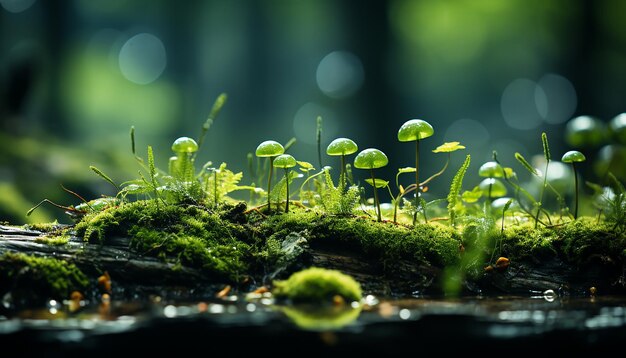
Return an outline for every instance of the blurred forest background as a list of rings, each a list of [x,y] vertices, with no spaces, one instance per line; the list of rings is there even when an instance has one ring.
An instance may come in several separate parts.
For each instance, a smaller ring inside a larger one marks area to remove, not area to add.
[[[54,219],[70,222],[62,210],[44,206],[27,219],[25,211],[45,197],[68,206],[81,202],[61,189],[61,184],[90,199],[115,194],[115,189],[88,169],[90,164],[98,167],[119,183],[136,177],[139,168],[131,155],[129,128],[135,125],[138,153],[145,157],[147,144],[154,147],[158,166],[166,169],[172,141],[181,136],[197,137],[215,98],[224,91],[230,97],[208,134],[198,161],[226,162],[233,171],[246,171],[246,157],[262,140],[273,139],[285,144],[293,136],[298,141],[290,151],[297,159],[317,164],[315,118],[323,116],[322,148],[338,136],[354,139],[361,149],[376,147],[388,154],[391,163],[378,175],[391,181],[398,168],[414,165],[414,145],[397,141],[397,130],[407,119],[420,118],[432,123],[436,134],[422,142],[422,176],[437,172],[445,161],[445,155],[430,152],[445,141],[459,141],[468,148],[452,155],[452,165],[444,177],[433,182],[428,193],[433,197],[444,197],[451,179],[467,153],[473,160],[463,188],[470,189],[478,183],[477,170],[496,150],[501,161],[529,180],[512,155],[518,151],[536,163],[542,159],[541,131],[547,133],[555,160],[569,149],[579,149],[588,157],[583,172],[584,180],[600,182],[609,164],[620,178],[626,178],[622,142],[607,130],[612,120],[626,109],[626,0],[420,0],[352,1],[320,0],[279,1],[216,0],[206,1],[128,0],[0,0],[0,220],[16,224]],[[577,116],[591,116],[577,125],[600,128],[599,137],[576,137],[566,123]],[[338,160],[324,155],[324,165],[338,166]],[[572,182],[566,167],[563,182]],[[354,170],[359,179],[367,174]]]

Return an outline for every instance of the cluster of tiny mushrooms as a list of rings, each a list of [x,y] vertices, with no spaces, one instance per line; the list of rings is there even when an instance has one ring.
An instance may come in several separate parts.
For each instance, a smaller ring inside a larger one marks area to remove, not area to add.
[[[412,186],[411,190],[415,191],[414,198],[414,206],[419,208],[419,193],[421,189],[420,185],[419,160],[420,141],[433,135],[435,130],[428,122],[420,119],[412,119],[405,122],[398,130],[397,137],[400,142],[415,142],[415,168],[407,168],[407,172],[415,172],[415,182]],[[377,185],[374,170],[388,165],[388,159],[384,152],[375,148],[368,148],[359,152],[354,159],[354,168],[369,170],[374,193],[374,200],[378,221],[381,221],[381,210],[377,190],[382,184]],[[488,193],[487,198],[497,197],[506,195],[506,188],[502,182],[495,178],[505,176],[503,168],[496,161],[491,161],[482,165],[479,170],[479,175],[487,178],[480,183],[479,188]],[[284,169],[287,181],[289,168],[295,167],[297,163],[296,159],[288,154],[284,154],[285,150],[281,144],[273,140],[268,140],[259,144],[256,150],[256,157],[266,157],[272,159],[273,167]],[[340,183],[340,189],[345,189],[346,166],[345,157],[358,151],[358,146],[354,141],[348,138],[341,137],[333,140],[328,146],[326,152],[329,156],[341,156]],[[575,190],[575,203],[574,218],[578,217],[578,181],[575,163],[585,161],[585,157],[581,152],[573,150],[565,153],[562,157],[562,162],[571,164],[574,170]],[[459,145],[459,141],[443,144],[433,152],[451,152],[465,147]],[[273,169],[270,165],[267,185],[268,195],[267,208],[271,209],[270,194]],[[289,185],[287,185],[287,198],[285,211],[289,211]],[[413,225],[416,221],[417,211],[413,212]],[[441,172],[447,167],[450,158]]]

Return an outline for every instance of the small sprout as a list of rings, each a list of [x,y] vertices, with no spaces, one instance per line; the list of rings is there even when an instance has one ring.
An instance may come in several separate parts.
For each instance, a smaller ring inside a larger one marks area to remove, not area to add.
[[[562,157],[562,162],[567,163],[571,163],[574,172],[575,186],[575,205],[574,218],[577,219],[578,211],[578,179],[577,174],[576,167],[575,163],[585,161],[586,157],[582,153],[578,151],[573,150],[565,153]]]
[[[482,191],[488,193],[487,197],[491,200],[491,198],[496,198],[504,196],[508,193],[505,185],[499,180],[494,178],[487,178],[480,182],[479,187]]]
[[[404,142],[415,141],[416,145],[415,150],[416,159],[415,166],[415,184],[416,188],[415,199],[415,208],[419,207],[419,184],[420,186],[419,177],[419,146],[420,140],[431,136],[435,133],[433,127],[426,121],[418,119],[413,119],[404,123],[400,128],[397,136],[399,141]],[[413,224],[415,224],[417,216],[417,211],[414,213]]]
[[[283,154],[285,150],[283,146],[279,143],[270,139],[259,144],[257,148],[255,153],[257,157],[264,157],[271,158]],[[271,164],[269,168],[268,183],[268,188],[267,192],[268,200],[268,211],[272,210],[271,209],[270,196],[272,175],[273,171],[273,167]]]
[[[288,172],[289,168],[295,167],[298,164],[294,157],[288,154],[283,154],[276,157],[273,161],[273,166],[277,168],[282,168],[285,170],[286,190],[286,201],[285,212],[289,212],[289,174]]]
[[[378,198],[376,182],[376,179],[374,175],[374,169],[380,168],[386,166],[388,163],[388,159],[386,155],[381,151],[377,149],[373,148],[369,148],[362,151],[355,157],[354,162],[354,166],[359,169],[369,169],[371,174],[372,184],[374,188],[374,193],[375,203],[377,210],[377,218],[379,222],[382,220],[381,217],[380,203]]]
[[[358,147],[356,143],[350,139],[346,138],[337,138],[330,143],[327,148],[327,154],[331,156],[341,156],[340,184],[342,194],[345,187],[345,166],[346,168],[345,160],[345,156],[352,154],[358,151]]]

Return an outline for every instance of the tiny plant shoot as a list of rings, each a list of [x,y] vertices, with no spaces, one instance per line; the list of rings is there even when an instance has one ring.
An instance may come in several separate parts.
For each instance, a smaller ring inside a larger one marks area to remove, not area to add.
[[[415,206],[416,210],[413,217],[413,224],[415,225],[417,218],[417,209],[419,206],[420,187],[419,176],[419,148],[420,140],[431,136],[435,133],[433,127],[426,121],[419,119],[413,119],[404,123],[399,130],[397,136],[399,141],[404,142],[415,141],[415,183],[416,187],[415,194]]]
[[[285,151],[284,147],[279,143],[270,139],[259,144],[256,150],[256,157],[265,157],[271,159],[284,153]],[[267,189],[267,200],[268,212],[272,211],[271,210],[271,201],[270,197],[272,176],[273,170],[273,166],[270,164],[269,169]]]

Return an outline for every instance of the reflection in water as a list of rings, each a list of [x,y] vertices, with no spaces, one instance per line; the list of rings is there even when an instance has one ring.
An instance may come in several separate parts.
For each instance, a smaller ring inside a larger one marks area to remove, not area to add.
[[[85,304],[76,310],[72,301],[48,301],[44,307],[17,312],[5,317],[0,314],[0,342],[12,340],[12,334],[20,335],[45,346],[46,342],[79,342],[105,344],[107,335],[112,333],[128,335],[130,340],[140,329],[157,335],[172,325],[185,332],[183,336],[192,332],[227,332],[231,335],[247,332],[254,335],[267,332],[265,337],[288,334],[307,334],[302,337],[313,337],[327,346],[351,344],[357,342],[364,344],[377,337],[390,337],[387,332],[393,331],[393,337],[401,342],[410,342],[417,336],[437,336],[439,331],[475,342],[489,343],[514,340],[520,344],[548,335],[565,339],[573,332],[583,335],[593,332],[609,337],[604,342],[615,343],[622,341],[616,338],[626,331],[626,297],[597,296],[581,297],[562,296],[552,292],[530,292],[528,296],[470,297],[455,299],[431,299],[426,297],[399,299],[382,299],[368,294],[360,303],[331,305],[319,308],[305,305],[276,305],[273,299],[262,295],[254,300],[247,299],[182,302],[166,299],[153,299],[146,302],[124,302],[100,298]]]
[[[351,306],[339,305],[320,307],[305,305],[300,305],[296,306],[275,306],[277,310],[282,312],[294,323],[300,328],[308,330],[324,331],[329,330],[334,330],[342,328],[353,322],[358,318],[361,311],[361,307],[354,308]]]

